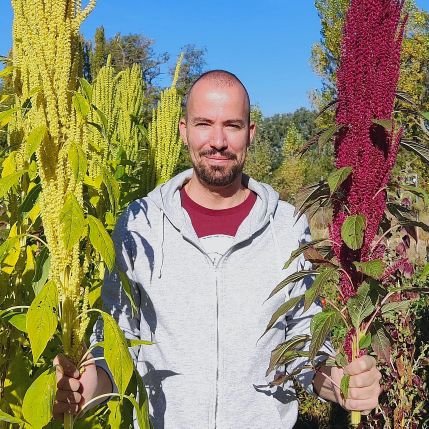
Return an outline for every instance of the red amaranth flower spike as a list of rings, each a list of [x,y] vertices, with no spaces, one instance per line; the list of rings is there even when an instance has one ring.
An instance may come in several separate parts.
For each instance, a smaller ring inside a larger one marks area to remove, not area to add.
[[[340,168],[349,166],[353,168],[351,176],[341,186],[341,198],[334,200],[334,212],[330,235],[335,244],[334,251],[342,267],[348,275],[343,274],[340,285],[346,300],[355,294],[361,278],[352,268],[352,261],[366,261],[371,259],[371,245],[376,235],[386,207],[386,187],[396,158],[402,131],[394,128],[393,123],[391,129],[373,121],[391,121],[400,67],[400,55],[402,39],[406,20],[400,17],[404,1],[392,0],[351,0],[344,28],[340,65],[337,73],[338,101],[336,120],[341,129],[335,141],[336,167]],[[349,249],[341,240],[341,227],[346,217],[355,214],[365,215],[366,227],[363,247],[356,251]]]

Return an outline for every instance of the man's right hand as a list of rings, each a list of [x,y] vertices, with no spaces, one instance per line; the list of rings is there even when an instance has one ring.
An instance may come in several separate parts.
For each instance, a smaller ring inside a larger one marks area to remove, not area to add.
[[[62,355],[57,355],[53,362],[56,368],[57,384],[57,392],[53,410],[54,418],[62,421],[65,413],[69,413],[74,415],[78,414],[87,403],[94,398],[102,394],[112,392],[112,386],[109,378],[107,374],[102,368],[96,367],[91,355],[89,353],[88,360],[84,365],[82,374],[69,359]],[[104,398],[98,402],[103,402]]]

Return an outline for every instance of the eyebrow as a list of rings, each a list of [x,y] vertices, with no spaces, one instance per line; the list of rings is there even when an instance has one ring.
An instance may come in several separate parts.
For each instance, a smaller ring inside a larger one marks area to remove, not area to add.
[[[213,121],[207,118],[203,117],[193,117],[195,118],[191,118],[191,122],[194,124],[198,122],[202,122],[213,123]]]

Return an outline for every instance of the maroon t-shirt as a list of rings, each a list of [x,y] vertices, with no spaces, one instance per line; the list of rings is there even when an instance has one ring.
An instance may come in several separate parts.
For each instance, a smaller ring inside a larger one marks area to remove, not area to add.
[[[187,211],[190,217],[191,221],[196,233],[199,238],[215,235],[221,235],[234,236],[242,222],[247,217],[256,201],[256,195],[252,190],[245,201],[237,206],[230,208],[217,210],[206,208],[193,201],[188,195],[183,187],[180,191],[182,207]]]

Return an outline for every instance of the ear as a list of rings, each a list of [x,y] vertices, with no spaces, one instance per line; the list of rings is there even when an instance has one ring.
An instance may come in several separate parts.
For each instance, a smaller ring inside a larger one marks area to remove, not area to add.
[[[254,138],[256,133],[256,129],[257,127],[255,122],[250,122],[249,127],[249,141],[247,145],[248,148],[252,142]]]
[[[185,117],[183,117],[180,119],[179,126],[179,130],[181,138],[185,146],[189,145],[188,144],[187,139],[187,132],[186,134],[187,126]]]

